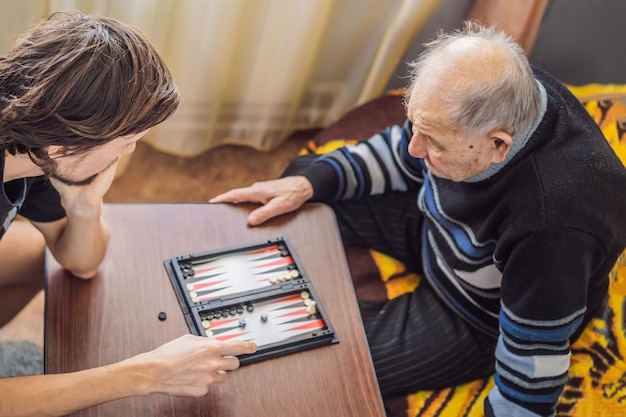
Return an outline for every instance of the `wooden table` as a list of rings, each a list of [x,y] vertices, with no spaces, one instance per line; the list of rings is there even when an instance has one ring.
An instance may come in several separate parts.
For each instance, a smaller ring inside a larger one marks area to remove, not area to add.
[[[247,227],[245,218],[254,206],[195,203],[107,203],[103,211],[111,229],[111,239],[108,251],[99,273],[93,280],[83,281],[68,274],[49,256],[47,264],[48,277],[45,320],[45,373],[70,372],[111,363],[154,348],[189,331],[162,261],[174,256],[194,253],[284,236],[290,240],[304,267],[339,339],[339,343],[312,349],[244,366],[231,374],[226,383],[212,386],[208,396],[201,398],[176,398],[160,395],[122,399],[90,408],[73,415],[80,416],[167,416],[194,417],[198,416],[227,417],[385,416],[343,250],[332,211],[324,205],[309,204],[296,214],[284,215],[260,227]],[[158,321],[159,311],[168,313],[165,321]]]

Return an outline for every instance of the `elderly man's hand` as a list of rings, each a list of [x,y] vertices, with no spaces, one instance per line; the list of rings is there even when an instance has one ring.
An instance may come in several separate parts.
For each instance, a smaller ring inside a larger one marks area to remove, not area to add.
[[[209,200],[212,203],[226,202],[231,203],[250,202],[261,203],[263,206],[251,212],[248,218],[248,224],[252,226],[258,225],[278,215],[294,211],[301,207],[304,203],[312,197],[313,193],[313,188],[310,182],[303,176],[292,176],[279,179],[259,182],[247,187],[230,190]]]

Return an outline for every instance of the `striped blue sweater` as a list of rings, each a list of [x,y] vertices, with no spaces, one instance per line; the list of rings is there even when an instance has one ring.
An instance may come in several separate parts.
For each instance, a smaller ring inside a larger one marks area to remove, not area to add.
[[[611,149],[598,127],[578,101],[560,84],[536,68],[535,73],[542,90],[542,111],[532,128],[518,135],[506,160],[463,182],[454,182],[433,176],[422,161],[409,156],[407,149],[411,134],[411,124],[390,127],[366,141],[338,149],[298,168],[297,174],[305,175],[313,184],[315,201],[334,201],[393,191],[419,190],[417,206],[424,216],[422,257],[425,276],[444,302],[479,329],[497,338],[495,386],[485,402],[485,415],[490,416],[555,416],[555,405],[566,381],[570,360],[570,342],[577,337],[592,313],[600,307],[607,291],[609,272],[626,241],[626,171]]]

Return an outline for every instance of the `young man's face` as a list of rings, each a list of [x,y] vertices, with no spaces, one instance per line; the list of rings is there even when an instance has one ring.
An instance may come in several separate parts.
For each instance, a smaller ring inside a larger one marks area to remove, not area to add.
[[[81,155],[52,157],[57,164],[57,168],[52,172],[44,172],[44,175],[54,178],[65,184],[78,186],[90,184],[96,176],[117,161],[122,155],[131,153],[135,150],[136,144],[147,132],[147,130],[137,134],[120,137],[108,142],[101,146]]]

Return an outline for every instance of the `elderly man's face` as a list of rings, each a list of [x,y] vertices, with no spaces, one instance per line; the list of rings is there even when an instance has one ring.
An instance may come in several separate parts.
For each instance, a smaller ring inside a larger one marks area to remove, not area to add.
[[[413,134],[408,149],[410,156],[423,159],[432,174],[438,177],[458,182],[463,181],[486,170],[494,163],[503,161],[510,146],[511,137],[501,132],[492,132],[482,137],[471,137],[461,132],[447,120],[443,108],[442,100],[432,95],[428,95],[426,89],[418,89],[414,88],[407,109],[407,116],[413,125]],[[418,101],[416,94],[420,94]]]

